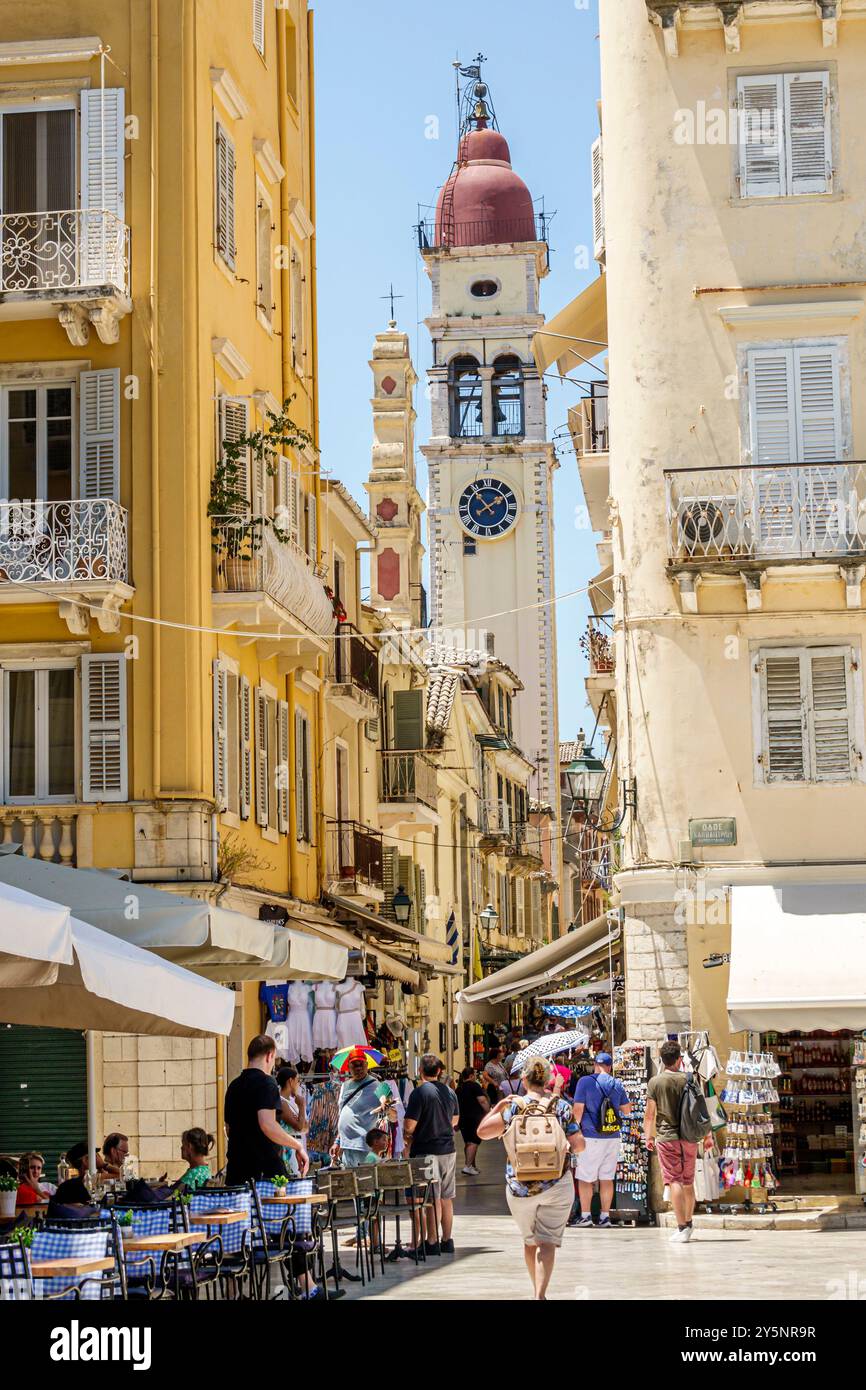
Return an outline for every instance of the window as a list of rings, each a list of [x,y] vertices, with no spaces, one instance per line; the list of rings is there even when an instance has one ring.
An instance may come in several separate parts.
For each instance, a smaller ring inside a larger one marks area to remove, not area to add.
[[[257,184],[256,218],[257,314],[266,327],[271,327],[276,305],[273,300],[273,265],[272,246],[273,214],[271,205],[260,184]]]
[[[296,832],[298,840],[312,842],[312,769],[309,719],[303,711],[297,710],[295,714],[295,785],[296,807]]]
[[[20,382],[0,389],[0,497],[20,501],[68,501],[75,497],[118,499],[119,473],[119,369],[102,371],[81,373],[77,381]]]
[[[236,443],[249,433],[249,403],[246,399],[222,395],[217,400],[217,442],[218,452],[223,456],[225,446]],[[239,501],[235,510],[244,512],[250,499],[250,465],[249,450],[244,450],[236,461],[232,470],[233,476],[227,479],[227,489],[246,499],[243,505]]]
[[[395,691],[393,697],[393,749],[398,750],[421,750],[424,746],[424,694],[421,689]]]
[[[483,435],[482,385],[478,362],[472,357],[464,356],[454,359],[449,370],[449,384],[451,420],[450,431],[452,437],[478,437]]]
[[[291,251],[290,270],[292,351],[294,369],[297,375],[304,376],[304,358],[306,354],[304,315],[304,278],[302,257],[294,246]]]
[[[850,647],[769,648],[758,652],[754,670],[760,730],[760,747],[756,752],[758,783],[848,782],[860,777],[862,765],[858,748],[862,712],[855,723],[855,707],[861,705],[854,675],[854,654]]]
[[[75,110],[69,109],[7,112],[2,115],[2,210],[5,215],[63,211],[70,211],[76,207],[76,191]]]
[[[593,231],[594,258],[601,263],[605,260],[606,251],[603,142],[599,137],[593,144],[591,151]]]
[[[253,16],[252,22],[253,28],[253,42],[256,49],[263,58],[265,53],[265,0],[252,0]]]
[[[832,192],[833,175],[828,71],[741,76],[737,82],[739,126],[739,184],[741,197],[779,197]]]
[[[298,47],[297,30],[290,16],[286,15],[286,87],[287,93],[293,103],[297,107],[299,103],[298,76]]]
[[[488,279],[474,281],[470,287],[470,294],[476,298],[491,298],[498,294],[500,287],[497,281]]]
[[[235,270],[236,260],[235,219],[235,182],[236,164],[234,144],[221,123],[217,122],[215,136],[215,229],[214,242],[217,253],[231,270]]]
[[[523,375],[522,366],[518,357],[509,355],[498,358],[495,362],[492,387],[493,397],[493,420],[494,434],[498,436],[519,436],[524,434],[523,405]]]
[[[250,815],[252,799],[252,747],[253,721],[251,688],[248,680],[240,675],[225,661],[216,660],[213,664],[214,724],[214,781],[215,797],[219,810],[247,819]]]

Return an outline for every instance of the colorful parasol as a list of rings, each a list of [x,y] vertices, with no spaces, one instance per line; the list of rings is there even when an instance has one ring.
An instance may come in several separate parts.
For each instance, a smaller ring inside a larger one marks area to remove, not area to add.
[[[367,1045],[355,1045],[338,1050],[331,1059],[330,1066],[340,1072],[347,1072],[349,1060],[361,1059],[366,1060],[369,1066],[375,1068],[385,1060],[383,1053]]]

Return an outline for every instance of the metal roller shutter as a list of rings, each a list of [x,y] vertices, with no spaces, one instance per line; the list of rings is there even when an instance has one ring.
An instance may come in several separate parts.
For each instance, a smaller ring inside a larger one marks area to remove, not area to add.
[[[0,1153],[17,1155],[28,1150],[36,1150],[44,1155],[48,1180],[56,1181],[57,1158],[74,1144],[87,1139],[86,1056],[84,1034],[75,1031],[0,1024]]]

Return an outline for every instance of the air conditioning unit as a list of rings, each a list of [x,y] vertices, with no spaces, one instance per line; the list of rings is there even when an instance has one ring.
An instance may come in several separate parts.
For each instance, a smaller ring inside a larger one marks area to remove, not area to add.
[[[677,511],[677,549],[688,557],[719,556],[747,553],[751,548],[751,538],[744,516],[740,498],[735,496],[681,498]]]
[[[371,718],[364,721],[364,732],[367,740],[373,743],[378,743],[380,735],[380,722],[378,718]]]

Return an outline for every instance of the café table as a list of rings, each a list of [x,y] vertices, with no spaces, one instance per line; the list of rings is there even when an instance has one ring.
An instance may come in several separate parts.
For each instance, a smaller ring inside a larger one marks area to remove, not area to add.
[[[259,1197],[262,1204],[275,1205],[302,1205],[319,1206],[326,1205],[329,1199],[325,1194],[294,1194],[284,1196],[276,1195]]]
[[[191,1225],[208,1226],[224,1226],[250,1221],[250,1215],[248,1211],[241,1209],[232,1209],[230,1210],[215,1210],[192,1215],[189,1219]]]
[[[179,1252],[190,1246],[203,1242],[207,1238],[203,1232],[187,1232],[180,1231],[146,1235],[128,1239],[123,1236],[123,1248],[125,1253],[154,1253]]]
[[[113,1269],[115,1264],[114,1259],[109,1257],[99,1258],[85,1258],[65,1257],[61,1258],[36,1260],[31,1263],[31,1272],[34,1279],[65,1277],[77,1277]]]

